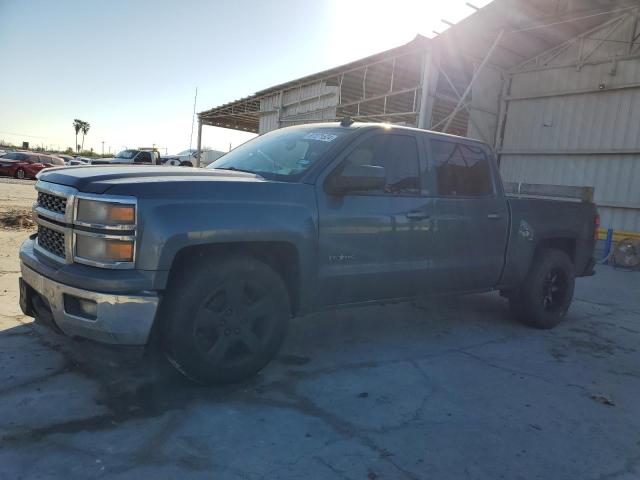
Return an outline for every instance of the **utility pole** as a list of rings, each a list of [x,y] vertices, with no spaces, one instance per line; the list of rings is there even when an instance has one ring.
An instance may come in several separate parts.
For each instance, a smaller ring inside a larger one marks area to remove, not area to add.
[[[195,92],[193,108],[192,119],[191,133],[190,136],[189,151],[191,151],[192,147],[193,134],[195,118],[196,111],[197,95],[198,87],[196,87]]]
[[[105,142],[104,141],[100,142],[102,143],[102,155],[104,155],[104,146]]]

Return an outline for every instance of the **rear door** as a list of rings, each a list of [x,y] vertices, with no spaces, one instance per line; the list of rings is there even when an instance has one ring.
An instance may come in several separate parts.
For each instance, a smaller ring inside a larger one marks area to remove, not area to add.
[[[318,304],[323,305],[343,304],[389,298],[397,298],[415,295],[423,288],[424,271],[427,266],[427,218],[424,214],[429,199],[424,196],[421,181],[421,174],[426,168],[424,145],[414,133],[409,131],[396,131],[386,132],[374,131],[355,141],[316,183],[319,213],[319,279]],[[375,191],[353,192],[338,196],[325,193],[324,182],[328,175],[338,175],[345,163],[386,167],[386,187]]]
[[[430,276],[438,279],[431,282],[437,290],[454,291],[465,291],[489,288],[497,283],[503,266],[508,230],[508,212],[506,202],[496,180],[497,170],[491,150],[479,143],[433,135],[428,137],[431,179],[435,193],[432,215],[433,226],[430,246],[432,250],[433,266]]]

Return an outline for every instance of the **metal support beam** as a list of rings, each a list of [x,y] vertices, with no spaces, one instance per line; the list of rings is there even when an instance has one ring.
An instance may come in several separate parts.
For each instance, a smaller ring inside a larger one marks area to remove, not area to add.
[[[474,74],[469,84],[465,90],[458,103],[456,107],[448,117],[443,132],[447,131],[451,123],[457,114],[465,100],[472,88],[480,73],[483,69],[485,65],[491,57],[494,51],[497,47],[504,33],[504,30],[501,30],[496,37],[494,42]]]
[[[627,17],[623,15],[618,21],[613,23],[610,30],[606,34],[603,38],[598,39],[598,43],[587,53],[585,53],[583,48],[581,57],[579,59],[579,65],[582,66],[583,62],[589,59],[589,57],[595,53],[613,34],[617,32],[621,25],[626,21]]]
[[[282,111],[284,107],[284,90],[280,90],[279,95],[278,102],[279,104],[277,110],[277,119],[278,127],[279,129],[282,125],[281,121],[282,115]]]
[[[635,42],[637,39],[637,30],[640,10],[636,9],[633,15],[632,22],[633,22],[632,26],[630,30],[629,43],[628,54],[632,54],[634,49]]]
[[[463,107],[467,112],[469,117],[469,121],[476,129],[482,140],[486,143],[488,143],[481,130],[475,121],[472,114],[471,107],[465,102],[462,103]],[[438,68],[440,72],[448,83],[455,95],[461,100],[461,96],[457,89],[441,65],[438,64]],[[491,112],[491,113],[495,115],[495,112]]]
[[[421,95],[418,122],[418,128],[426,129],[429,128],[431,121],[433,106],[433,98],[429,93],[431,89],[435,89],[435,81],[433,77],[433,57],[432,50],[428,48],[423,57],[423,63],[421,87]],[[432,82],[434,84],[432,88]]]
[[[563,63],[557,64],[523,68],[513,69],[509,72],[516,74],[558,69],[569,68],[575,69],[576,63],[574,62],[567,63]],[[611,63],[612,59],[609,57],[607,58],[598,59],[596,58],[583,62],[582,67],[599,65],[605,63]],[[616,56],[615,58],[617,62],[640,59],[640,54],[633,54],[631,55],[626,55]]]
[[[623,17],[615,17],[581,34],[570,39],[565,42],[539,54],[514,67],[511,71],[515,72],[531,70],[525,67],[533,62],[537,67],[543,66],[547,66],[549,62],[570,48],[578,44],[579,48],[578,58],[576,62],[572,62],[573,66],[580,63],[584,64],[586,60],[582,59],[583,51],[583,43],[585,38],[589,37],[594,33],[603,29],[619,21]],[[629,8],[617,10],[619,12],[629,10]],[[525,31],[528,29],[521,29],[514,32]],[[629,14],[626,12],[623,16]],[[550,23],[548,26],[554,25]]]
[[[498,122],[493,146],[497,150],[502,148],[506,126],[506,121],[508,110],[508,104],[507,97],[510,92],[510,88],[513,75],[507,74],[502,76],[502,84],[500,100],[500,107],[498,117]],[[497,163],[500,164],[500,154],[498,154]]]
[[[608,86],[604,88],[595,87],[584,89],[548,92],[526,95],[507,96],[505,101],[519,101],[543,98],[557,97],[561,97],[575,95],[590,94],[603,93],[615,91],[635,89],[640,88],[640,83],[633,83],[629,84],[624,84]]]
[[[196,167],[200,168],[201,162],[201,156],[202,134],[202,122],[199,118],[198,123],[197,144],[196,166]]]

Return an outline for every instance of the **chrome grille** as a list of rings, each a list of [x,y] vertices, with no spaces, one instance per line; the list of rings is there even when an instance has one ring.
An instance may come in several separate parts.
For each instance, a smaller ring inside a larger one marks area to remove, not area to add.
[[[52,212],[63,215],[66,213],[66,209],[67,199],[59,196],[43,192],[38,192],[37,204],[41,207]]]
[[[43,225],[38,225],[38,232],[37,241],[39,246],[45,250],[63,259],[65,258],[65,237],[64,233],[53,230]]]
[[[37,194],[37,201],[34,205],[35,218],[38,225],[38,233],[34,245],[34,250],[39,254],[61,263],[67,264],[80,263],[97,267],[121,269],[135,267],[135,235],[136,225],[99,225],[84,223],[76,218],[76,208],[81,200],[90,200],[131,205],[136,208],[136,197],[100,195],[79,192],[76,188],[65,185],[61,185],[39,180],[36,185]],[[134,242],[134,257],[133,261],[104,263],[91,259],[83,258],[75,255],[75,244],[81,236],[125,240]]]

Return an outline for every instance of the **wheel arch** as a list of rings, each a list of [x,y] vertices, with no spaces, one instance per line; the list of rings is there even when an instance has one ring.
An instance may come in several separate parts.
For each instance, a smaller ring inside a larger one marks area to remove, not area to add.
[[[577,243],[575,238],[564,236],[554,237],[545,238],[538,241],[535,247],[533,258],[535,258],[542,250],[551,249],[560,250],[568,255],[574,265],[575,265]]]
[[[301,310],[301,274],[300,255],[295,245],[289,242],[281,241],[250,241],[248,242],[238,242],[203,244],[184,247],[177,252],[171,265],[167,284],[170,289],[177,273],[181,268],[187,268],[194,263],[200,263],[216,257],[230,255],[238,255],[250,257],[269,265],[282,279],[287,289],[291,303],[292,315],[296,315]]]

